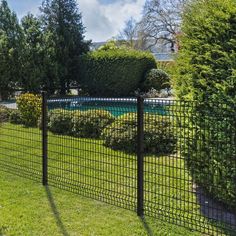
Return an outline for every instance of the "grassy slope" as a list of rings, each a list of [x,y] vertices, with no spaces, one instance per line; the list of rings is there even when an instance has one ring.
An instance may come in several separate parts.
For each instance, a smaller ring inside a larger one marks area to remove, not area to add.
[[[54,213],[59,212],[62,219],[56,219],[50,206],[46,191],[38,184],[13,176],[2,174],[1,183],[0,206],[4,205],[0,210],[0,229],[8,235],[59,235],[60,228],[55,222],[62,222],[65,228],[69,231],[69,235],[147,235],[145,228],[134,213],[83,198],[77,195],[51,188],[52,196],[58,209]],[[68,190],[72,190],[76,192],[131,209],[136,205],[136,160],[134,156],[104,148],[101,141],[75,139],[49,134],[49,164],[50,184],[60,187],[69,186]],[[145,187],[146,191],[145,198],[147,203],[145,207],[147,214],[155,216],[163,221],[147,219],[149,224],[155,235],[198,235],[198,234],[170,224],[162,223],[172,218],[175,222],[180,223],[187,219],[185,226],[193,227],[192,223],[199,223],[194,227],[199,229],[203,227],[212,228],[208,221],[201,217],[195,195],[191,193],[192,186],[190,177],[184,170],[183,160],[172,157],[155,157],[146,157],[145,169],[152,174],[145,174],[146,183]],[[0,134],[0,168],[41,181],[41,160],[40,133],[38,129],[28,129],[10,124],[2,126]],[[73,176],[68,170],[74,170]],[[187,204],[190,200],[193,204]],[[63,166],[59,163],[65,162]],[[74,185],[79,186],[74,189]],[[89,147],[90,152],[86,151]]]

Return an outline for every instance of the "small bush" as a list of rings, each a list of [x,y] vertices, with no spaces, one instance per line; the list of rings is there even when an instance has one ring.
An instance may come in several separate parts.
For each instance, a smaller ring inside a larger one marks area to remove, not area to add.
[[[10,113],[9,119],[10,123],[15,124],[22,124],[22,120],[21,113],[20,114],[19,110],[12,110]]]
[[[73,112],[61,109],[56,109],[49,112],[49,119],[48,128],[52,133],[57,134],[61,134],[68,135],[72,134],[73,122],[72,124],[73,116]]]
[[[106,96],[113,97],[133,95],[134,91],[141,86],[141,84],[144,80],[146,72],[153,68],[156,68],[156,62],[153,56],[149,53],[132,50],[116,49],[118,50],[105,50],[97,51],[84,55],[80,57],[80,78],[83,88],[92,96]]]
[[[19,111],[21,114],[23,124],[30,127],[36,127],[38,123],[39,118],[41,114],[41,107],[42,101],[40,96],[28,93],[18,96],[20,97],[17,100],[17,104]]]
[[[91,110],[87,111],[78,111],[74,113],[73,126],[73,135],[77,137],[86,138],[99,138],[101,135],[103,129],[114,121],[114,118],[110,112],[103,110]]]
[[[0,122],[5,122],[9,121],[10,111],[10,109],[4,106],[0,105]]]
[[[146,114],[145,116],[144,135],[144,146],[145,152],[152,154],[167,154],[173,152],[175,147],[176,141],[173,130],[172,123],[169,119],[163,116]],[[130,113],[117,118],[111,125],[104,129],[102,136],[105,142],[105,145],[114,149],[129,152],[131,153],[136,152],[137,146],[137,115],[133,113]]]
[[[154,89],[158,91],[160,91],[163,89],[169,89],[170,87],[170,78],[168,74],[162,70],[158,69],[150,69],[152,70],[148,71],[145,77],[145,80],[143,84],[143,90],[146,91],[150,91],[148,90]]]

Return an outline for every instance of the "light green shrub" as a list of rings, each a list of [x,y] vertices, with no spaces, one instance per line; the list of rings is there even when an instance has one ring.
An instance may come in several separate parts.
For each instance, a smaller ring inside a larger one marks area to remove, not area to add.
[[[38,123],[39,118],[41,114],[41,110],[42,102],[41,96],[28,93],[20,95],[16,102],[17,104],[17,106],[21,115],[22,121],[24,125],[31,127],[36,127]]]

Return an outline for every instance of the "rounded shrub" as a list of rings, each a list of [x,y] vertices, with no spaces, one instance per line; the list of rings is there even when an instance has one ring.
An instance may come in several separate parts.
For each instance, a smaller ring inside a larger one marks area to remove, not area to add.
[[[73,136],[84,138],[99,138],[101,135],[103,129],[114,121],[114,118],[110,112],[103,110],[89,110],[87,111],[77,111],[74,113],[73,122]]]
[[[168,74],[164,71],[159,69],[152,69],[148,71],[145,76],[145,80],[143,84],[143,87],[144,91],[148,91],[152,89],[154,89],[158,91],[160,91],[163,89],[169,89],[170,87],[170,78]]]
[[[38,123],[39,118],[41,114],[41,110],[42,102],[41,96],[28,93],[20,95],[16,102],[17,102],[17,106],[19,111],[21,115],[22,121],[25,126],[34,127],[36,127]]]
[[[73,112],[61,109],[56,109],[49,112],[49,117],[48,128],[52,133],[57,134],[70,135],[72,134],[73,122]]]
[[[10,123],[15,124],[22,124],[22,118],[21,114],[19,110],[15,109],[16,110],[11,110],[9,118]]]
[[[171,120],[164,116],[157,115],[145,114],[144,137],[144,149],[146,153],[153,154],[168,154],[174,151],[176,143],[176,138],[175,138],[172,124]],[[120,150],[132,153],[136,152],[137,148],[137,115],[134,113],[129,113],[117,118],[113,123],[105,128],[102,134],[102,138],[105,140],[105,145],[116,150]]]
[[[0,122],[8,122],[9,120],[10,113],[10,109],[2,105],[0,105]]]
[[[80,57],[80,81],[84,89],[92,96],[110,96],[114,97],[131,95],[136,90],[139,88],[144,79],[146,72],[153,68],[156,68],[156,62],[154,57],[150,53],[137,51],[133,50],[115,49],[116,50],[102,50],[89,53]]]

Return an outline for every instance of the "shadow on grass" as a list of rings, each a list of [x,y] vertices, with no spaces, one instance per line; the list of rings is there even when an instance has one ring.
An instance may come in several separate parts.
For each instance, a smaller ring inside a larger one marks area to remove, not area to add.
[[[60,214],[55,203],[54,199],[49,187],[47,186],[46,185],[45,189],[49,203],[54,217],[58,228],[59,228],[60,231],[63,236],[69,236],[69,234],[66,229],[61,219]]]
[[[141,221],[146,232],[148,236],[154,236],[154,234],[150,226],[145,217],[145,216],[141,217],[140,216],[140,221]]]

